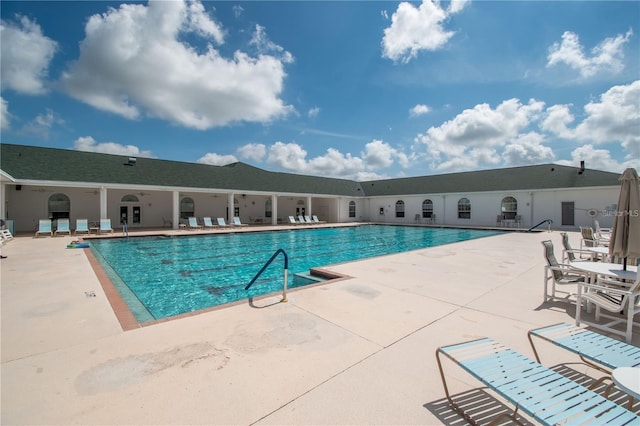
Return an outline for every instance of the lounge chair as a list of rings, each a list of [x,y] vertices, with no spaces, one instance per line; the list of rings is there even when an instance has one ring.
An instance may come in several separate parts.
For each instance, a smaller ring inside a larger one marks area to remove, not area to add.
[[[600,240],[610,240],[612,230],[610,229],[612,228],[604,228],[600,227],[599,221],[596,219],[594,219],[594,224],[596,237]]]
[[[242,227],[244,226],[248,226],[247,224],[243,224],[240,219],[239,217],[234,217],[233,220],[233,226],[238,226]]]
[[[51,220],[47,219],[42,220],[42,218],[39,222],[38,229],[35,233],[35,237],[41,236],[39,235],[42,234],[48,234],[53,237],[53,233],[51,224]]]
[[[295,225],[299,225],[300,223],[296,221],[296,219],[292,216],[288,216],[289,220],[289,223]]]
[[[540,358],[534,344],[533,336],[539,338],[578,355],[584,362],[594,368],[610,375],[614,369],[622,367],[640,367],[640,348],[592,331],[566,323],[560,323],[528,331],[528,335],[536,360],[540,363]]]
[[[1,229],[0,232],[0,241],[5,242],[7,242],[13,239],[14,238],[9,229]]]
[[[298,216],[298,220],[300,224],[305,224],[307,223],[304,217],[305,216],[299,215]]]
[[[604,240],[598,239],[593,230],[593,228],[586,226],[580,226],[581,234],[582,238],[580,248],[582,251],[583,247],[589,247],[608,246],[609,240]]]
[[[326,223],[325,221],[320,221],[317,216],[318,215],[312,215],[312,219],[313,223],[319,224]]]
[[[596,253],[587,250],[583,250],[573,249],[570,243],[568,234],[565,232],[561,232],[563,246],[564,248],[562,255],[563,262],[572,262],[584,260],[595,261]],[[585,260],[584,256],[588,257]]]
[[[114,233],[114,230],[111,225],[111,220],[107,218],[105,219],[100,219],[100,227],[99,232],[101,233],[105,232],[106,233]]]
[[[203,224],[205,229],[211,229],[216,228],[216,225],[213,224],[211,218],[212,217],[203,217]]]
[[[599,278],[596,283],[579,283],[577,298],[576,325],[585,324],[617,335],[624,336],[627,342],[631,342],[634,317],[640,310],[640,274],[634,283],[626,283],[618,280]],[[588,303],[595,305],[595,320],[599,322],[601,316],[609,321],[603,324],[598,322],[589,322],[582,319],[580,306]],[[625,325],[624,331],[620,330],[615,326]],[[611,314],[603,314],[602,310],[609,312]]]
[[[203,229],[203,226],[198,224],[197,219],[196,217],[189,217],[188,220],[188,227],[190,230],[199,229]]]
[[[309,224],[313,224],[314,223],[311,219],[310,216],[304,216],[305,222]]]
[[[57,222],[57,227],[55,233],[54,231],[54,236],[57,236],[59,232],[60,233],[68,233],[68,235],[71,235],[71,232],[69,224],[69,219],[58,219]]]
[[[86,233],[88,236],[89,232],[88,221],[87,219],[76,219],[76,227],[74,231],[75,236],[79,233]]]
[[[228,226],[224,218],[220,217],[218,217],[217,220],[218,226],[221,227],[226,227]]]
[[[455,403],[449,393],[440,357],[444,355],[509,402],[516,406],[516,411],[511,414],[504,413],[496,417],[491,424],[495,424],[505,416],[518,423],[516,416],[519,409],[541,424],[546,425],[571,424],[584,424],[590,422],[594,424],[613,424],[620,425],[629,423],[640,422],[640,418],[634,413],[590,390],[562,375],[489,338],[484,338],[478,340],[437,348],[436,358],[446,396],[452,407],[468,421],[475,424],[474,420],[459,405]]]
[[[586,281],[587,276],[566,264],[559,264],[554,254],[553,244],[550,240],[542,241],[544,248],[544,254],[547,264],[544,271],[544,302],[556,300],[566,300],[576,294],[568,291],[562,291],[557,288],[559,286],[576,285],[575,284]],[[558,298],[555,293],[562,293],[566,295],[562,298]],[[549,293],[549,283],[551,280],[551,293]]]

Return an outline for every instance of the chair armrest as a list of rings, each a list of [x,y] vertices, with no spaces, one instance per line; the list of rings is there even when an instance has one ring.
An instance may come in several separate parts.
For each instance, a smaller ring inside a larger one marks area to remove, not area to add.
[[[623,289],[604,285],[600,285],[591,283],[585,283],[582,282],[578,283],[578,287],[583,287],[592,291],[602,291],[607,293],[616,295],[625,296],[637,294],[640,294],[640,292],[632,292],[628,290]],[[621,284],[619,281],[617,285]]]

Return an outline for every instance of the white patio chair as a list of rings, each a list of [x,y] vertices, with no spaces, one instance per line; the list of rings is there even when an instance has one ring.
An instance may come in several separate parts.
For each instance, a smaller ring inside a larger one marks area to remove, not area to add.
[[[586,275],[566,264],[559,264],[555,256],[553,244],[550,240],[542,241],[544,248],[544,255],[547,262],[544,273],[544,302],[556,300],[568,300],[576,294],[570,291],[561,290],[557,287],[570,286],[573,290],[576,284],[586,281],[587,277]],[[560,292],[566,296],[560,298],[555,295]],[[551,290],[549,293],[549,285],[551,281]]]
[[[631,342],[635,315],[640,312],[640,275],[635,282],[630,284],[621,281],[601,278],[594,284],[584,282],[578,283],[576,319],[576,325],[585,324],[617,335],[624,336],[627,343]],[[591,304],[595,305],[595,322],[588,322],[581,318],[581,310],[579,306]],[[609,321],[604,323],[599,322],[602,317]],[[624,324],[625,329],[620,331],[619,324]],[[610,313],[602,313],[603,310]]]

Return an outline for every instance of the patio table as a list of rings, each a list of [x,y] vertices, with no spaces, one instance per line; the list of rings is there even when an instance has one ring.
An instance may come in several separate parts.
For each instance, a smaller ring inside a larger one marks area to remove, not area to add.
[[[587,272],[589,275],[590,282],[595,282],[598,275],[624,280],[635,280],[637,276],[638,266],[627,265],[627,269],[623,270],[623,264],[602,262],[582,261],[578,262],[570,262],[570,266],[575,269]]]

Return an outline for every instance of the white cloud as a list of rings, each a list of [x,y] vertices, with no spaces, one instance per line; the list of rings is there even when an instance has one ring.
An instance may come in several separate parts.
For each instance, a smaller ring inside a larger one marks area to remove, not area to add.
[[[210,165],[223,166],[229,164],[234,163],[238,161],[236,157],[232,155],[221,155],[214,153],[207,153],[202,157],[197,160],[197,163]]]
[[[0,97],[0,129],[2,130],[6,130],[10,129],[10,122],[11,116],[8,110],[8,103],[4,98]]]
[[[544,103],[531,99],[528,104],[523,104],[517,99],[510,99],[502,102],[496,109],[492,109],[488,104],[480,104],[471,109],[465,110],[453,119],[444,123],[438,127],[430,127],[425,134],[419,134],[416,138],[417,146],[415,147],[418,152],[422,151],[421,144],[425,145],[426,151],[423,155],[433,161],[437,170],[449,170],[454,171],[461,167],[472,164],[471,160],[476,161],[475,166],[479,168],[480,162],[485,156],[486,150],[504,146],[537,118],[544,107]],[[492,158],[488,164],[496,164]]]
[[[239,18],[243,13],[244,12],[244,8],[242,6],[238,5],[234,5],[232,8],[235,18]]]
[[[429,106],[422,104],[418,104],[411,108],[409,112],[411,117],[418,117],[418,116],[427,114],[431,112],[431,108]]]
[[[524,134],[520,134],[505,146],[502,155],[502,159],[505,166],[516,166],[532,164],[549,163],[555,161],[555,156],[551,148],[542,144],[545,140],[543,135],[533,132]]]
[[[80,151],[103,153],[108,154],[125,155],[141,157],[154,158],[150,151],[142,151],[137,147],[133,145],[123,145],[112,142],[98,143],[90,136],[83,137],[79,137],[74,143],[73,149]]]
[[[37,116],[20,130],[21,133],[32,134],[44,139],[47,139],[52,128],[56,124],[60,125],[65,123],[62,119],[50,109],[47,109],[44,113]]]
[[[443,25],[450,15],[461,11],[468,2],[464,1],[452,2],[448,10],[443,10],[438,0],[424,0],[418,8],[407,2],[400,3],[391,18],[392,22],[390,26],[384,30],[384,34],[382,42],[383,51],[382,56],[391,60],[406,63],[417,56],[419,52],[425,50],[434,51],[442,48],[454,34],[455,32],[446,30]]]
[[[277,142],[270,146],[267,161],[271,166],[279,167],[286,170],[298,173],[320,176],[328,176],[338,178],[361,180],[367,180],[386,177],[376,172],[391,166],[397,161],[404,167],[409,164],[406,155],[382,141],[374,140],[367,144],[360,158],[349,153],[343,153],[334,148],[328,148],[325,154],[307,160],[307,151],[295,143]]]
[[[85,39],[81,42],[80,57],[63,73],[62,82],[71,96],[97,108],[132,119],[147,115],[170,121],[189,128],[204,129],[245,121],[266,123],[285,116],[294,110],[279,98],[286,74],[282,60],[266,54],[254,57],[237,50],[231,58],[224,58],[213,46],[224,42],[224,29],[207,15],[200,2],[166,1],[150,1],[148,6],[137,4],[123,4],[117,9],[112,8],[104,14],[91,16],[85,27]],[[187,44],[187,36],[199,36],[206,45],[205,51],[199,52],[196,46]],[[260,40],[269,48],[278,50],[276,45],[269,44],[262,33]],[[281,51],[280,56],[288,56]]]
[[[591,77],[602,72],[616,74],[620,72],[624,69],[624,65],[623,61],[624,57],[623,48],[624,44],[628,42],[633,34],[630,29],[625,35],[619,35],[614,38],[607,38],[592,49],[590,56],[585,55],[577,34],[567,31],[562,35],[562,41],[559,43],[554,43],[549,49],[547,66],[549,67],[564,63],[571,68],[577,70],[583,78]]]
[[[584,106],[584,120],[571,129],[567,126],[575,120],[569,111],[569,106],[559,105],[551,107],[547,110],[547,117],[543,122],[541,128],[559,137],[580,142],[588,142],[596,144],[619,143],[626,151],[627,159],[640,159],[640,79],[627,85],[613,86],[600,96],[599,102],[592,101]]]
[[[12,89],[20,93],[33,95],[46,93],[45,81],[48,76],[48,67],[57,49],[57,43],[42,34],[40,26],[26,17],[18,16],[19,25],[10,22],[0,21],[0,41],[1,45],[0,68],[0,80],[3,88]]]
[[[625,169],[629,167],[640,169],[640,156],[621,163],[611,158],[610,151],[603,149],[595,149],[592,145],[588,144],[577,148],[571,153],[572,160],[562,160],[557,162],[558,164],[571,166],[575,166],[581,162],[579,161],[585,161],[585,165],[587,169],[603,170],[612,172],[621,173]]]
[[[237,149],[237,152],[240,158],[244,160],[250,160],[255,162],[259,162],[263,161],[266,155],[266,146],[263,144],[247,144]]]
[[[310,109],[309,108],[308,114],[307,112],[308,117],[313,118],[317,117],[320,112],[320,108],[316,106]]]
[[[282,62],[287,63],[293,62],[293,56],[282,47],[272,42],[267,35],[264,26],[256,25],[254,34],[248,45],[254,45],[260,54],[271,54],[279,58]]]

